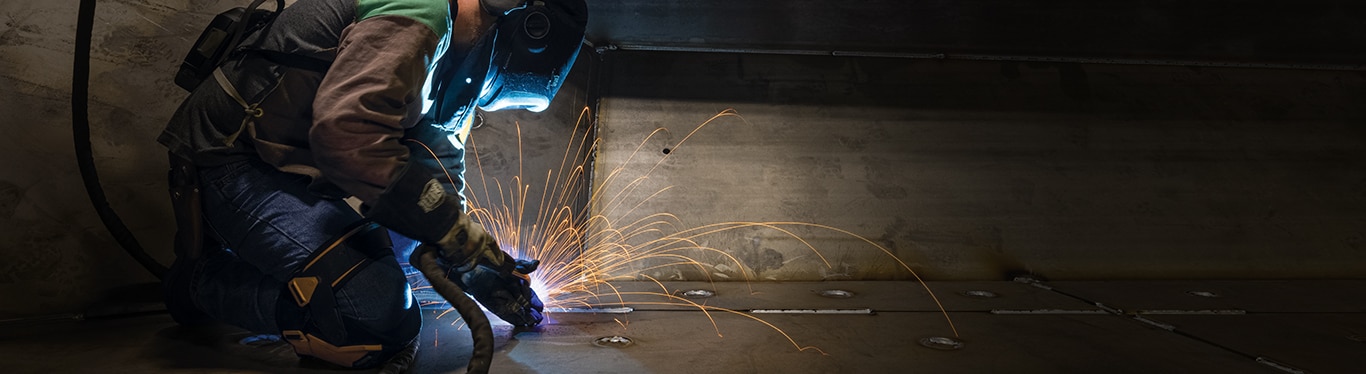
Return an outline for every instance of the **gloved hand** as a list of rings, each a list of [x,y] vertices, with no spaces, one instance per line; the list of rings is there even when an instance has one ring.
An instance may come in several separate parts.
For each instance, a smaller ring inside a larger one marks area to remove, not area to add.
[[[519,262],[499,248],[494,238],[464,213],[458,192],[434,176],[445,173],[420,162],[409,162],[384,192],[365,209],[366,216],[394,231],[424,243],[417,253],[435,253],[442,268],[448,269],[446,276],[488,309],[507,322],[522,327],[537,325],[542,319],[543,305],[531,289],[527,274],[535,269],[537,262]]]
[[[435,245],[440,255],[440,264],[448,270],[447,277],[463,289],[482,305],[503,320],[516,326],[527,327],[539,324],[543,319],[543,304],[530,286],[529,274],[538,267],[539,261],[517,260],[499,248],[494,238],[485,231],[480,224],[469,221],[468,216],[462,216],[457,224]]]

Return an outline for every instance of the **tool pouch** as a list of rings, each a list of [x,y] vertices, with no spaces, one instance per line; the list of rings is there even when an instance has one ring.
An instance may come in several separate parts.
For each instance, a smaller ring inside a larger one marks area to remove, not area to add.
[[[177,228],[173,245],[176,256],[181,259],[190,260],[198,258],[202,255],[205,241],[200,182],[197,169],[193,161],[182,156],[169,153],[170,167],[168,172],[169,190],[172,206]]]

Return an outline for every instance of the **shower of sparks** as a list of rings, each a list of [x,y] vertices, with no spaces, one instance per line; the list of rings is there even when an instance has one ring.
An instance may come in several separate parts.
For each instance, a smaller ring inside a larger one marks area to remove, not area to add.
[[[669,187],[650,192],[646,198],[634,201],[645,180],[696,133],[724,116],[743,120],[733,109],[724,110],[698,125],[640,176],[628,179],[623,166],[608,171],[601,184],[585,195],[589,155],[594,154],[599,144],[584,127],[589,110],[585,107],[580,113],[573,133],[582,135],[569,139],[558,169],[545,171],[540,196],[530,196],[533,182],[527,179],[521,163],[521,127],[516,125],[518,144],[518,170],[508,183],[485,175],[472,137],[466,145],[480,178],[479,194],[468,196],[469,212],[498,242],[503,249],[516,258],[541,260],[541,266],[531,275],[532,287],[545,302],[547,308],[591,308],[613,305],[625,307],[630,296],[662,297],[666,301],[646,302],[632,300],[629,304],[683,306],[699,309],[710,320],[718,336],[723,336],[712,315],[716,312],[734,314],[760,323],[778,332],[800,351],[811,349],[823,353],[818,348],[802,345],[777,326],[745,312],[701,304],[673,294],[659,281],[646,275],[649,271],[683,266],[695,268],[710,279],[714,267],[694,259],[696,253],[717,255],[738,270],[741,280],[748,282],[758,276],[734,256],[722,250],[705,245],[704,237],[730,231],[752,228],[768,229],[794,239],[818,258],[829,269],[835,268],[821,251],[792,230],[799,228],[826,230],[854,238],[883,253],[916,279],[939,307],[955,337],[959,333],[938,299],[913,269],[890,251],[874,241],[844,229],[809,222],[724,222],[683,229],[677,216],[666,212],[641,212],[647,202],[667,191]],[[618,290],[610,281],[637,280],[644,278],[659,286],[659,292]],[[627,165],[642,151],[651,138],[668,131],[660,127],[645,137],[622,165]],[[644,216],[627,222],[616,217]],[[624,330],[629,323],[617,320]],[[452,311],[448,309],[439,315],[438,319]],[[597,206],[597,214],[589,210]],[[635,273],[636,277],[620,274]]]

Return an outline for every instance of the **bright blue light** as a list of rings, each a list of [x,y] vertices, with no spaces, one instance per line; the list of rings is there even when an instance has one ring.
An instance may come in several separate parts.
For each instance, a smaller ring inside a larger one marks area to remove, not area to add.
[[[520,92],[505,92],[496,99],[482,108],[487,111],[496,111],[508,109],[522,109],[534,112],[540,112],[549,107],[549,99],[542,95]]]

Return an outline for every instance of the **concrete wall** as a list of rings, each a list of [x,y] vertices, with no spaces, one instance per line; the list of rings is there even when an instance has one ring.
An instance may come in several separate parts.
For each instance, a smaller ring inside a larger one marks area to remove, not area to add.
[[[659,211],[675,214],[682,229],[729,221],[798,221],[837,227],[879,244],[932,279],[999,279],[1020,271],[1057,279],[1294,278],[1358,278],[1366,275],[1366,262],[1360,262],[1366,216],[1366,76],[1357,72],[1016,63],[758,55],[608,52],[600,133],[604,143],[595,177],[602,188],[609,169],[650,175],[624,199],[647,203],[619,222]],[[750,273],[741,273],[732,258],[695,251],[706,266],[643,270],[650,277],[754,276],[776,280],[909,278],[891,257],[859,238],[827,229],[796,229],[817,251],[783,233],[767,228],[742,228],[699,237],[694,240],[734,256]],[[683,141],[700,122],[729,107],[741,116],[721,118]],[[659,127],[669,131],[647,139]]]
[[[100,300],[113,288],[155,280],[118,247],[93,211],[77,170],[71,136],[70,94],[77,0],[4,2],[0,9],[0,110],[0,158],[5,161],[0,173],[0,244],[0,301],[0,315],[74,311]],[[100,1],[95,19],[91,52],[90,115],[95,161],[111,204],[151,255],[169,264],[172,220],[167,196],[165,151],[154,138],[185,93],[171,82],[175,68],[209,17],[233,1],[183,1],[143,2]]]

